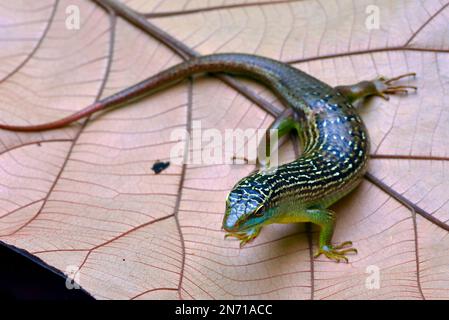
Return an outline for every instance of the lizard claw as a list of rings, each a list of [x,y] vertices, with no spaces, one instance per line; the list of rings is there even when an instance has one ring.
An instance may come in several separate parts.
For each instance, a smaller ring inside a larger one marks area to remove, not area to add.
[[[348,264],[348,259],[345,255],[349,253],[353,253],[357,254],[357,249],[350,247],[352,246],[352,242],[350,241],[346,241],[334,247],[335,246],[322,246],[319,250],[314,256],[314,258],[316,258],[323,254],[329,259],[333,260],[337,262],[344,261]],[[346,249],[342,248],[349,247]],[[343,250],[339,250],[339,249],[344,249]]]
[[[258,228],[254,228],[239,232],[232,232],[226,233],[224,237],[225,239],[229,237],[234,237],[240,240],[240,248],[241,248],[248,243],[252,241],[257,237],[260,232],[260,227]]]
[[[411,90],[417,91],[418,88],[416,86],[402,85],[393,85],[392,83],[397,81],[403,78],[413,76],[411,77],[415,77],[417,73],[411,72],[413,73],[408,73],[395,77],[391,78],[387,78],[382,76],[373,81],[377,91],[375,94],[376,95],[388,101],[390,97],[387,95],[400,93],[404,94],[408,94],[410,89]]]

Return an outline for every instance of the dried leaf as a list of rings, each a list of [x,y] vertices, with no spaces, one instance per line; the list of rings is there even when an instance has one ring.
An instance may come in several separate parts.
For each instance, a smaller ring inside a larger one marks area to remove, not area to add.
[[[179,54],[238,52],[260,54],[287,62],[333,85],[350,83],[383,75],[391,76],[415,70],[418,93],[403,97],[392,97],[389,102],[370,98],[361,112],[371,135],[373,155],[368,178],[357,190],[334,207],[339,217],[334,241],[352,240],[360,253],[351,257],[350,264],[337,264],[321,258],[313,261],[317,232],[306,225],[274,225],[265,228],[257,240],[240,250],[237,241],[225,240],[220,229],[226,195],[235,182],[253,170],[252,165],[178,165],[174,163],[157,175],[151,170],[155,161],[168,161],[174,143],[170,136],[174,129],[187,129],[198,119],[204,128],[215,128],[222,132],[229,128],[267,128],[273,119],[260,102],[280,103],[260,85],[244,80],[229,86],[224,78],[205,77],[189,80],[144,99],[59,130],[27,134],[2,131],[0,155],[0,241],[22,249],[62,272],[76,272],[76,282],[98,299],[197,299],[201,298],[368,299],[449,299],[449,203],[448,182],[449,138],[447,102],[449,83],[448,3],[441,1],[377,1],[374,10],[379,12],[379,28],[369,28],[372,1],[155,1],[128,0],[121,4],[111,0],[85,1],[26,1],[17,4],[4,0],[0,1],[1,28],[0,33],[0,118],[7,124],[37,124],[59,118],[125,88],[182,60]],[[80,30],[67,28],[68,6],[76,6],[81,11]],[[290,144],[281,150],[284,162],[295,156]]]

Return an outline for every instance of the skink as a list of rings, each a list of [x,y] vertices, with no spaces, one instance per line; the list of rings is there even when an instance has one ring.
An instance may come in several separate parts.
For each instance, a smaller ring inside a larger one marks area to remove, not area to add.
[[[417,89],[411,86],[394,86],[393,82],[413,73],[389,79],[381,78],[371,81],[363,81],[351,86],[332,87],[313,77],[287,64],[268,58],[245,54],[214,54],[196,58],[176,65],[133,86],[101,100],[65,118],[52,122],[38,125],[20,126],[0,124],[0,129],[19,131],[36,131],[60,128],[100,110],[124,104],[198,73],[211,72],[220,72],[253,78],[264,84],[278,96],[283,104],[291,110],[272,125],[272,129],[278,129],[280,137],[294,129],[298,135],[303,148],[302,154],[294,161],[282,165],[269,175],[263,170],[259,170],[240,180],[231,190],[226,200],[226,207],[222,227],[228,232],[227,236],[238,237],[242,246],[257,237],[263,226],[273,223],[285,223],[310,222],[320,227],[319,246],[316,256],[323,254],[330,259],[337,261],[348,261],[347,254],[357,252],[349,240],[334,246],[331,241],[335,225],[335,213],[328,208],[356,187],[360,182],[366,170],[369,157],[369,140],[366,128],[353,104],[357,100],[374,94],[386,98],[388,94],[406,93],[408,89]]]

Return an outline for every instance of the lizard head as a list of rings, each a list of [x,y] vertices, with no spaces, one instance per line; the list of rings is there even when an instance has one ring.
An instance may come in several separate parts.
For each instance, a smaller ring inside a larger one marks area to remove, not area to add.
[[[226,201],[226,209],[223,221],[223,229],[230,233],[238,233],[252,228],[257,226],[261,226],[269,221],[272,215],[268,204],[272,190],[267,183],[264,183],[263,175],[256,173],[239,181],[233,188],[229,194]]]

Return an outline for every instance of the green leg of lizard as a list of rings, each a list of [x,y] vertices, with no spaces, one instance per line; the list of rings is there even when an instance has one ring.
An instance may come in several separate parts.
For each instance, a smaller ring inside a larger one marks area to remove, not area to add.
[[[265,140],[260,143],[258,147],[258,167],[263,170],[270,167],[270,158],[272,146],[271,145],[271,134],[272,130],[276,130],[278,139],[282,137],[291,132],[291,130],[296,130],[299,135],[300,129],[299,122],[295,119],[295,115],[293,109],[286,109],[272,124],[267,130]],[[262,155],[262,157],[259,156]]]
[[[240,240],[240,248],[241,248],[246,244],[250,242],[256,238],[259,234],[261,230],[261,227],[256,227],[241,232],[233,233],[228,233],[225,235],[225,239],[228,237],[234,237]]]
[[[269,168],[271,151],[271,133],[276,129],[277,138],[279,139],[295,128],[299,135],[300,126],[298,122],[295,117],[294,111],[290,108],[284,110],[270,126],[266,131],[265,139],[260,142],[258,146],[257,155],[257,165],[258,169],[263,170]],[[239,159],[248,162],[248,159],[236,157],[234,155],[233,160]]]
[[[417,87],[413,86],[403,85],[394,85],[393,82],[397,81],[403,78],[411,76],[416,76],[416,73],[408,73],[392,78],[380,77],[374,80],[368,81],[362,81],[354,85],[338,86],[334,88],[338,91],[352,102],[354,102],[360,99],[370,96],[379,96],[387,100],[389,99],[389,94],[393,94],[400,93],[407,94],[409,89],[417,90]]]
[[[332,245],[331,242],[335,224],[335,215],[331,210],[325,209],[307,209],[300,211],[291,213],[283,216],[282,220],[277,221],[281,223],[304,222],[310,222],[319,226],[320,227],[319,240],[319,249],[315,256],[317,257],[323,254],[328,258],[339,262],[343,260],[348,263],[347,253],[357,253],[356,249],[351,247],[353,242],[349,241],[346,241],[338,245]]]

